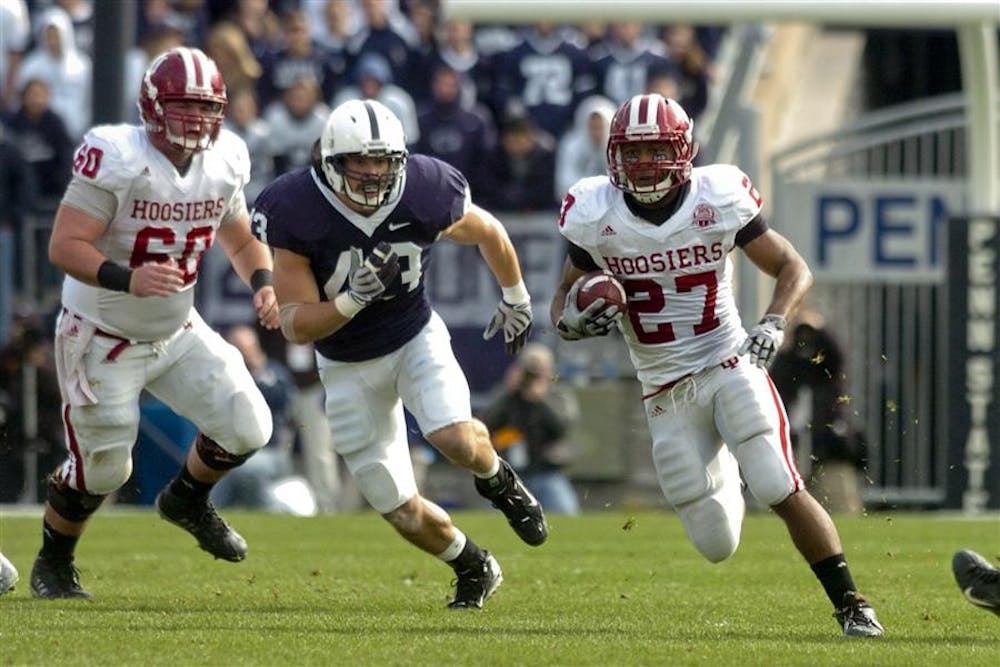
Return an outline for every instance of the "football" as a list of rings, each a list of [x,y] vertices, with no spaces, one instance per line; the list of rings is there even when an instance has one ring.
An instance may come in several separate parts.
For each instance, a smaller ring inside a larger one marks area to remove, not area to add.
[[[623,314],[627,309],[627,300],[624,286],[609,272],[602,270],[590,272],[580,277],[577,282],[578,287],[576,297],[577,308],[582,311],[599,298],[604,298],[605,306],[612,305],[617,305]]]

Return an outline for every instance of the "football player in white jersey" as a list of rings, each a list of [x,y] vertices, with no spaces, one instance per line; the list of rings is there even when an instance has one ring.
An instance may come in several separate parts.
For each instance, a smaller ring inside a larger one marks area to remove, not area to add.
[[[568,256],[549,312],[558,332],[566,341],[606,334],[616,324],[624,335],[642,389],[655,466],[663,494],[678,514],[694,547],[711,563],[731,557],[739,544],[744,508],[740,473],[752,493],[785,521],[793,541],[825,589],[845,636],[880,636],[883,632],[871,607],[857,591],[846,562],[836,528],[828,514],[806,490],[793,460],[785,411],[765,368],[782,342],[785,320],[811,286],[812,273],[789,242],[767,226],[760,213],[762,200],[747,176],[734,166],[717,164],[695,168],[691,165],[697,151],[691,119],[676,102],[656,94],[636,95],[621,105],[612,120],[607,149],[608,175],[582,179],[566,194],[558,222],[568,244]],[[771,303],[749,335],[742,327],[733,292],[730,251],[738,247],[775,282]],[[582,311],[577,308],[575,282],[588,271],[609,270],[622,282],[628,299],[625,315],[599,298]]]
[[[49,259],[66,273],[56,336],[56,353],[68,457],[49,479],[42,546],[29,580],[35,598],[90,598],[79,582],[73,552],[85,525],[105,497],[123,485],[132,472],[132,449],[138,435],[140,393],[145,389],[196,425],[200,432],[178,476],[157,497],[157,507],[162,517],[190,532],[212,556],[235,562],[245,558],[247,543],[218,516],[207,497],[213,484],[266,443],[272,431],[271,414],[237,351],[206,325],[194,308],[194,288],[202,256],[217,239],[241,278],[253,287],[253,306],[262,324],[274,329],[279,325],[269,250],[251,234],[243,188],[249,177],[249,157],[244,142],[221,127],[227,102],[225,86],[216,64],[201,51],[180,46],[154,59],[142,81],[138,103],[143,125],[97,126],[87,133],[75,156],[74,174],[56,215],[49,248]]]

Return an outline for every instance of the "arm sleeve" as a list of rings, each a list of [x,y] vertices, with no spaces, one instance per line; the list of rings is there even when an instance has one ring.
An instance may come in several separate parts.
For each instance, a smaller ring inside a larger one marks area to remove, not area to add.
[[[63,203],[78,209],[95,218],[110,222],[116,214],[118,205],[117,197],[111,192],[79,178],[72,178],[62,199]]]
[[[567,253],[573,265],[580,269],[588,272],[596,270],[600,268],[593,260],[588,252],[574,243],[567,241]]]
[[[763,216],[758,214],[739,230],[735,237],[735,244],[741,248],[766,232],[769,228]]]
[[[226,224],[236,220],[240,219],[249,215],[245,195],[242,189],[230,201],[229,206],[223,216],[220,224]]]

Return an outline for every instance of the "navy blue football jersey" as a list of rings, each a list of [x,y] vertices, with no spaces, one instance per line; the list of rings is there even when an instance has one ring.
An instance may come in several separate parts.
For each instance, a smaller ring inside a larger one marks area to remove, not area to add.
[[[390,353],[412,339],[429,321],[432,310],[424,288],[424,277],[430,258],[430,248],[444,230],[464,215],[469,203],[469,189],[465,176],[447,164],[429,156],[413,155],[408,159],[403,192],[396,204],[380,208],[369,217],[357,214],[344,205],[311,168],[297,170],[277,178],[256,199],[251,221],[255,235],[273,248],[282,248],[308,258],[322,299],[328,302],[347,289],[350,272],[382,241],[389,242],[400,258],[401,271],[382,296],[364,309],[339,330],[314,343],[318,352],[329,359],[341,361],[361,361]]]

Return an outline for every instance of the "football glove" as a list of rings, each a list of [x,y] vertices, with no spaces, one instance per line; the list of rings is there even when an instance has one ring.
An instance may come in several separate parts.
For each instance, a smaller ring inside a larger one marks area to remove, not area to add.
[[[504,333],[505,349],[509,354],[516,355],[526,343],[532,326],[532,312],[530,300],[515,304],[511,304],[502,299],[496,311],[483,334],[483,338],[487,340],[492,338],[502,329]]]
[[[588,337],[607,335],[624,314],[617,305],[605,306],[604,298],[598,298],[582,311],[577,306],[576,300],[578,289],[576,282],[567,295],[563,313],[556,325],[557,333],[565,340],[577,340]]]
[[[383,241],[376,246],[364,261],[352,271],[349,277],[349,295],[359,306],[366,306],[383,294],[389,285],[393,281],[400,271],[398,255],[387,242]]]
[[[781,346],[784,338],[785,318],[775,314],[766,314],[752,330],[739,349],[738,354],[741,355],[749,353],[751,363],[755,363],[758,367],[765,368],[769,366],[778,350]]]

